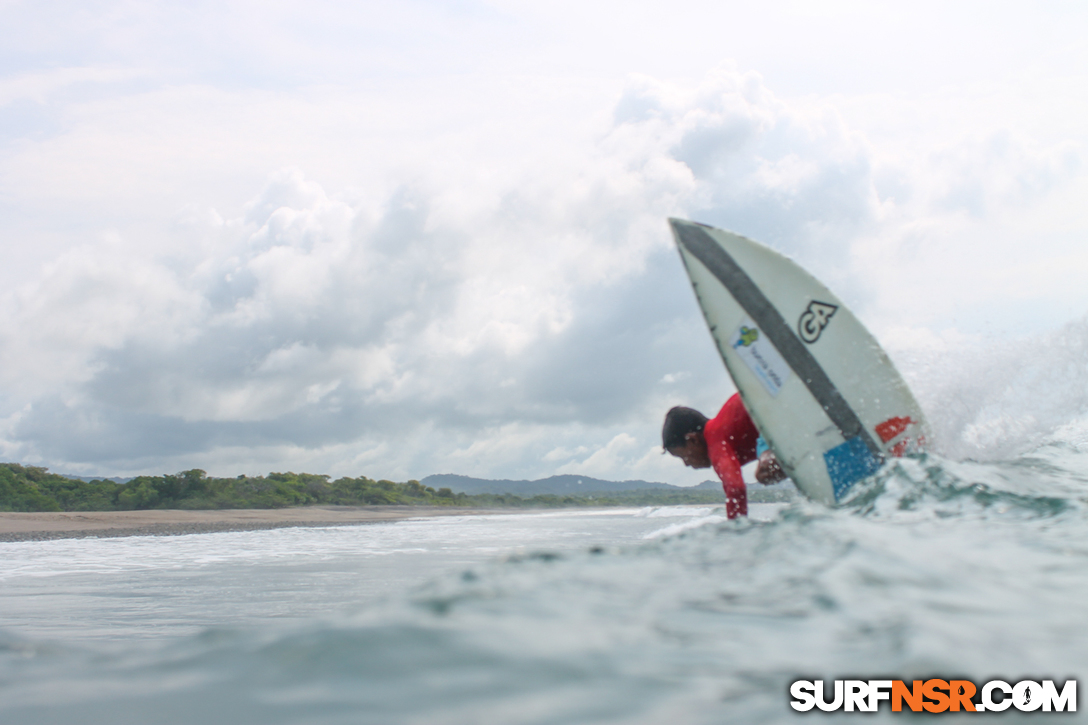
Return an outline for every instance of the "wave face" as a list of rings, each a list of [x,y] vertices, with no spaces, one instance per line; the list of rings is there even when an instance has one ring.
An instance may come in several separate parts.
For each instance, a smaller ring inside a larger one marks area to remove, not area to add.
[[[957,676],[974,680],[1077,677],[1088,670],[1088,637],[1083,606],[1088,593],[1088,449],[1060,437],[1006,462],[956,462],[933,454],[894,462],[858,488],[844,506],[834,509],[804,501],[757,511],[763,520],[724,521],[720,510],[691,508],[609,512],[566,519],[565,514],[515,515],[400,525],[130,540],[111,549],[85,539],[79,554],[29,559],[27,544],[2,544],[4,591],[46,592],[41,618],[56,628],[28,634],[8,607],[0,647],[0,721],[7,723],[529,723],[794,722],[787,687],[794,679]],[[342,567],[368,558],[393,562],[384,575],[407,577],[368,600]],[[158,607],[148,630],[130,637],[111,637],[151,608]],[[438,567],[409,582],[414,549]],[[232,623],[178,634],[170,623]],[[175,589],[154,590],[153,578],[175,582]],[[450,550],[478,545],[475,558]],[[71,586],[75,604],[54,595]],[[229,572],[259,571],[250,581]],[[246,589],[224,605],[230,588]]]

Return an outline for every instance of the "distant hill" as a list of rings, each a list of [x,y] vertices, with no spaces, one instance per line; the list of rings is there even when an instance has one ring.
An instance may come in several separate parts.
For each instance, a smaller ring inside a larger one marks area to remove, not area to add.
[[[572,495],[643,490],[689,491],[721,488],[719,482],[707,481],[696,487],[682,487],[663,483],[634,480],[617,482],[576,475],[559,475],[537,480],[488,480],[453,474],[435,474],[422,479],[421,484],[437,489],[448,488],[455,492],[463,492],[468,494],[491,493],[498,494],[509,493],[521,496],[529,496],[545,494]]]
[[[69,474],[58,474],[65,478],[87,482],[97,481],[98,480],[107,481],[119,484],[125,484],[132,480],[135,477],[115,477],[93,476],[84,476]]]
[[[630,481],[616,482],[597,479],[586,476],[568,475],[559,475],[537,480],[488,480],[453,474],[435,474],[421,480],[422,484],[436,489],[449,487],[454,493],[463,492],[468,494],[491,493],[497,494],[509,493],[521,496],[528,496],[544,494],[579,494],[643,490],[676,490],[680,488],[669,484],[643,481]]]
[[[710,491],[721,492],[721,481],[707,480],[695,486],[684,486],[640,480],[612,481],[577,475],[559,475],[537,480],[480,479],[456,474],[436,474],[422,478],[421,483],[434,489],[449,488],[455,493],[476,494],[500,494],[509,493],[525,498],[540,495],[589,495],[638,491],[702,492]],[[775,491],[796,492],[792,483],[788,480],[772,486],[748,484],[750,495],[759,491],[768,492]],[[99,480],[120,484],[127,484],[133,477],[80,476],[62,473],[65,478],[88,482]]]

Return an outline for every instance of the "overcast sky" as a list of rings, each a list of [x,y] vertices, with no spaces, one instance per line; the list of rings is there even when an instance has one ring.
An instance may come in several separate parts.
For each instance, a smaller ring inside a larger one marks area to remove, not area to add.
[[[711,223],[762,241],[797,259],[844,298],[892,353],[932,417],[943,451],[952,456],[1000,456],[1029,445],[1088,412],[1088,244],[1088,123],[1088,7],[1082,3],[664,2],[140,2],[0,2],[0,457],[71,473],[120,475],[202,468],[218,476],[289,470],[405,480],[443,472],[498,478],[537,478],[562,473],[691,484],[707,478],[660,454],[660,421],[669,406],[688,403],[712,415],[733,389],[701,320],[665,223],[670,214]]]

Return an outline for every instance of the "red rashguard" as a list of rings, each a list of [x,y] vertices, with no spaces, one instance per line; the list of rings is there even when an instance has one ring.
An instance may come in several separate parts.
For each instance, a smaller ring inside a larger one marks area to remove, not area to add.
[[[759,433],[750,418],[738,394],[734,394],[726,402],[717,416],[705,424],[704,435],[712,468],[722,481],[726,500],[726,510],[728,518],[747,515],[747,494],[741,471],[742,465],[756,459],[756,450]]]

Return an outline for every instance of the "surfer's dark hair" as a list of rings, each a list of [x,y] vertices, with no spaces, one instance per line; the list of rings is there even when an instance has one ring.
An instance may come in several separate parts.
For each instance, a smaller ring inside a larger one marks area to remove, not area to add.
[[[698,411],[684,406],[677,406],[670,409],[666,414],[662,432],[663,446],[666,450],[685,446],[687,442],[686,435],[691,432],[701,432],[708,421],[707,417]]]

